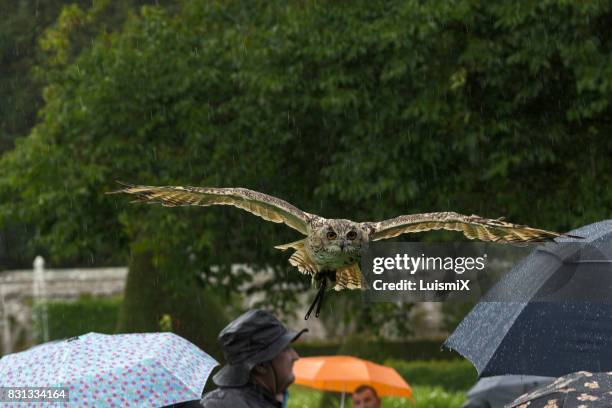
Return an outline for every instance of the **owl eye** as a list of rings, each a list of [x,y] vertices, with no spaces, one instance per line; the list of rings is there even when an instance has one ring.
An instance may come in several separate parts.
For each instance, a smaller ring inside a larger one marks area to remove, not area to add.
[[[352,230],[348,232],[346,236],[349,240],[353,240],[357,238],[357,234],[356,231]]]
[[[326,235],[327,238],[331,240],[336,238],[337,236],[337,234],[336,233],[332,231],[328,231]]]

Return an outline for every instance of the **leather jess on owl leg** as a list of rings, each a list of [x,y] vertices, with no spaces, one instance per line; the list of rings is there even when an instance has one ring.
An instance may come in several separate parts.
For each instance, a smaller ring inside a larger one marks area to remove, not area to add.
[[[323,303],[324,294],[326,289],[327,283],[325,279],[321,282],[321,286],[318,291],[306,314],[304,320],[308,320],[312,311],[316,305],[315,317],[318,318],[320,314],[321,307]]]

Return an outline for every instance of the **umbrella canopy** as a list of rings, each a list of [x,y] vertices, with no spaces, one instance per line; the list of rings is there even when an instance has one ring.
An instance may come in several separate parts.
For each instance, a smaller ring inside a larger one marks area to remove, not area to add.
[[[506,374],[538,375],[555,377],[583,369],[595,371],[612,371],[612,264],[609,257],[612,247],[612,220],[607,220],[576,229],[571,233],[585,238],[578,241],[581,245],[544,246],[534,251],[513,269],[485,296],[485,300],[478,303],[446,341],[445,346],[455,350],[472,361],[481,377]],[[521,301],[486,301],[492,299],[501,299],[509,294]],[[572,242],[570,238],[560,238],[559,242]],[[588,301],[590,295],[594,300]]]
[[[211,371],[219,363],[186,339],[171,333],[154,333],[109,335],[90,333],[76,338],[44,344],[19,353],[9,354],[0,359],[0,387],[63,387],[69,390],[70,404],[79,407],[93,406],[121,407],[126,406],[161,406],[200,398],[206,381]]]
[[[294,365],[295,383],[322,390],[350,393],[361,385],[368,385],[375,389],[379,396],[395,396],[412,398],[412,391],[410,387],[398,373],[393,368],[387,367],[354,357],[348,356],[323,356],[300,358]]]
[[[467,393],[468,403],[463,406],[468,407],[477,406],[496,407],[500,407],[514,400],[519,396],[539,386],[551,383],[555,379],[551,377],[512,375],[503,375],[484,378],[480,379]]]
[[[612,407],[612,372],[604,373],[594,373],[582,371],[563,376],[557,379],[551,384],[534,390],[529,393],[522,396],[506,406],[508,408],[607,408]]]

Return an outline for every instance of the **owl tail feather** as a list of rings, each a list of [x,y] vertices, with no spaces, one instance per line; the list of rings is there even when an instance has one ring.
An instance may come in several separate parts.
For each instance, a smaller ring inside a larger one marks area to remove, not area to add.
[[[313,275],[317,273],[318,269],[316,265],[312,260],[308,254],[305,249],[306,239],[302,239],[294,242],[282,245],[275,246],[276,249],[285,250],[292,249],[296,250],[289,259],[289,263],[294,266],[298,268],[301,273]]]
[[[345,289],[363,289],[366,285],[361,272],[359,264],[356,263],[347,267],[338,269],[336,271],[336,283],[334,287],[335,290],[338,291]]]

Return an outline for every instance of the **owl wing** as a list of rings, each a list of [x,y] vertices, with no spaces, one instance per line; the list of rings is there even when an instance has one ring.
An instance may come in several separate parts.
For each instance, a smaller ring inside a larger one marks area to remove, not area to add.
[[[366,223],[373,231],[370,235],[370,240],[380,240],[394,237],[400,234],[442,229],[447,230],[461,231],[467,238],[503,243],[553,240],[553,238],[567,235],[506,222],[501,219],[489,219],[474,215],[468,216],[452,212],[440,212],[409,215],[405,215],[378,222]]]
[[[240,208],[271,222],[284,223],[305,235],[308,234],[308,222],[312,215],[301,210],[281,199],[255,191],[243,188],[219,188],[197,187],[129,185],[125,184],[126,188],[109,193],[123,193],[132,194],[137,197],[137,202],[158,203],[166,207],[183,206],[196,206],[229,205]]]

